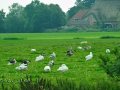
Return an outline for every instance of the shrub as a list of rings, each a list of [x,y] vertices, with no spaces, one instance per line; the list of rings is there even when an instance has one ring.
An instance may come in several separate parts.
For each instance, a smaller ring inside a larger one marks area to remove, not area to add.
[[[112,59],[111,59],[106,55],[100,55],[100,58],[102,63],[100,65],[103,67],[107,74],[108,74],[113,77],[115,76],[119,77],[120,75],[120,55],[119,48],[115,48],[112,52],[112,56],[113,55],[116,57]]]

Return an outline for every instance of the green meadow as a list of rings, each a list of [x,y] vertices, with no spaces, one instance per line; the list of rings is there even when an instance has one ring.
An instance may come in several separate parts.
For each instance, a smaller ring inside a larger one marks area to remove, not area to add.
[[[85,39],[92,38],[99,38],[103,36],[109,36],[120,37],[120,32],[86,32],[88,33],[84,32],[80,32],[82,33],[23,33],[25,34],[21,33],[22,34],[16,33],[0,34],[0,39],[9,38],[18,38],[30,40],[46,39],[67,39],[82,38],[87,38]]]
[[[53,82],[57,79],[68,79],[72,80],[76,82],[85,81],[92,82],[96,82],[100,80],[104,80],[107,81],[111,80],[111,78],[100,65],[100,60],[99,55],[101,54],[105,54],[105,50],[108,48],[112,51],[115,47],[120,46],[120,32],[89,32],[87,33],[83,32],[81,33],[23,33],[17,34],[19,33],[9,34],[0,34],[0,80],[4,79],[3,78],[7,80],[11,80],[15,81],[19,80],[27,75],[33,76],[31,77],[35,79],[40,76],[41,77],[47,78],[53,81]],[[56,52],[56,56],[55,65],[51,68],[51,72],[47,73],[44,72],[44,66],[47,65],[50,60],[49,56],[52,52]],[[16,70],[15,67],[16,67],[20,64],[20,60],[24,60],[25,59],[29,60],[31,61],[28,66],[28,70],[20,71]],[[82,46],[80,42],[85,41],[89,42],[87,44],[92,47],[91,49],[87,50],[80,50],[76,47],[81,46]],[[62,72],[58,72],[57,70],[61,64],[65,64],[68,66],[69,70],[63,73]],[[39,55],[44,53],[45,58],[44,60],[39,62],[35,62],[35,58]],[[74,51],[74,52],[73,56],[70,56],[70,57],[66,55],[66,52],[71,46]],[[18,62],[14,65],[7,65],[10,58],[15,58]],[[93,52],[93,58],[89,61],[85,61],[85,56],[89,54],[89,52]],[[37,51],[35,53],[31,53],[30,49],[35,48]],[[106,38],[102,39],[101,37],[107,37],[109,36],[112,38]]]

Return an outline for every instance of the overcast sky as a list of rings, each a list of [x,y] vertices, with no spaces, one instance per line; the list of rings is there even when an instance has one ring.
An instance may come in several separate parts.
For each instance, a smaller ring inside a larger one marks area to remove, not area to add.
[[[71,8],[71,7],[75,5],[75,1],[77,0],[39,0],[42,2],[46,4],[50,4],[51,3],[55,4],[59,4],[59,5],[62,9],[64,12],[65,12]],[[8,12],[8,6],[10,6],[14,3],[18,3],[23,6],[25,6],[31,2],[33,0],[0,0],[0,10],[3,9],[4,9],[5,12]]]

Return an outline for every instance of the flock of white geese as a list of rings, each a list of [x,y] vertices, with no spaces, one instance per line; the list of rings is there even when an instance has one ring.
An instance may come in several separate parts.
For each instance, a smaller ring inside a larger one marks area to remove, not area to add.
[[[43,70],[45,71],[43,72],[50,72],[51,71],[51,67],[55,64],[54,63],[56,57],[56,53],[54,51],[51,55],[50,53],[50,56],[49,56],[51,60],[50,60],[46,66],[45,66]],[[25,60],[23,61],[22,62],[19,66],[18,66],[14,69],[18,70],[27,70],[28,69],[28,65],[29,61]],[[63,72],[68,71],[69,68],[68,67],[66,64],[63,64],[56,70],[59,71]],[[85,57],[86,61],[91,60],[93,57],[93,53],[91,52],[86,56]],[[36,57],[35,60],[37,62],[44,60],[44,56],[42,55],[40,55]],[[17,63],[16,59],[11,59],[10,61],[9,59],[8,65],[13,65]],[[74,55],[73,54],[72,48],[70,49],[66,52],[68,56]],[[91,46],[84,47],[84,48],[79,46],[78,49],[83,50],[87,49],[91,49]],[[110,49],[106,49],[106,53],[110,53]],[[80,43],[82,44],[87,44],[87,41],[83,41],[83,42]],[[31,52],[36,52],[36,49],[31,49]]]

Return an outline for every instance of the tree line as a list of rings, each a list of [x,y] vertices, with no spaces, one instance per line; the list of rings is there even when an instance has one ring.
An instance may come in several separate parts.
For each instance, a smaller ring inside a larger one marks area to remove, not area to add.
[[[43,32],[48,29],[51,29],[58,28],[65,25],[67,21],[68,20],[81,9],[88,8],[92,7],[90,6],[96,1],[94,0],[76,0],[76,5],[71,8],[70,9],[66,14],[63,12],[59,6],[59,5],[52,4],[48,5],[42,3],[38,0],[33,0],[32,2],[24,7],[20,5],[17,3],[15,3],[9,7],[9,12],[6,16],[6,13],[2,10],[0,10],[0,33],[21,33],[25,32],[26,33]]]
[[[65,14],[58,5],[53,4],[47,5],[42,3],[38,0],[33,0],[32,2],[24,7],[20,5],[17,3],[15,3],[9,7],[9,14],[8,12],[7,16],[3,10],[0,11],[0,33],[12,33],[16,32],[14,33],[27,32],[43,32],[47,29],[59,28],[60,27],[64,25],[65,25],[66,21],[66,16]]]

